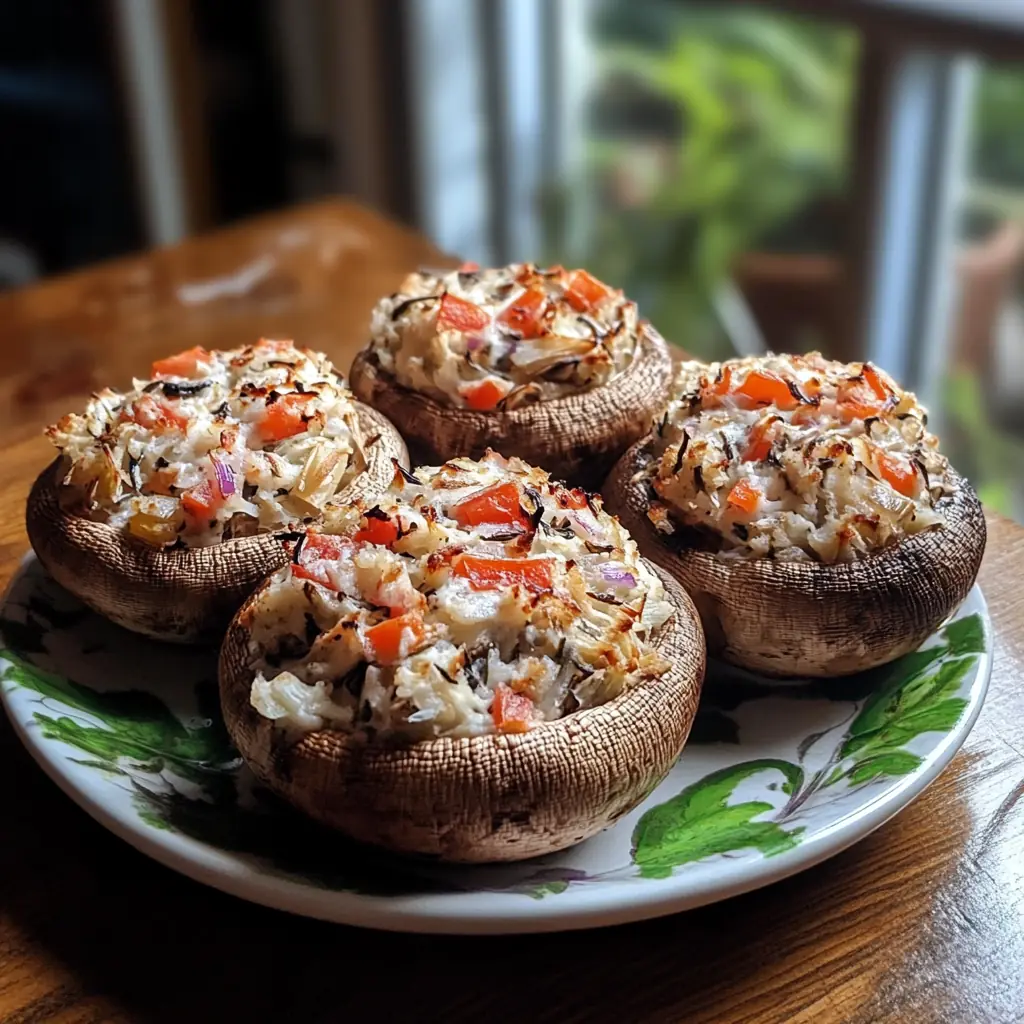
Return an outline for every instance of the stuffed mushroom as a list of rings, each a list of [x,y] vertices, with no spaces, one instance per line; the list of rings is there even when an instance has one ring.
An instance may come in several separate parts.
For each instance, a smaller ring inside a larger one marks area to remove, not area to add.
[[[231,738],[257,776],[303,812],[357,839],[395,850],[464,861],[513,860],[567,847],[607,826],[638,803],[673,764],[689,733],[703,676],[704,648],[698,616],[680,586],[638,556],[635,543],[595,496],[567,489],[521,461],[489,453],[480,463],[463,458],[413,473],[400,469],[391,488],[377,500],[339,508],[292,547],[292,561],[267,580],[238,613],[221,650],[221,701]]]
[[[190,642],[218,637],[246,595],[287,557],[277,535],[317,521],[332,502],[371,496],[386,487],[393,473],[392,458],[407,458],[401,438],[384,416],[354,400],[326,357],[283,341],[262,340],[257,344],[227,351],[190,350],[154,363],[149,379],[136,379],[128,392],[105,389],[93,395],[84,412],[67,415],[46,431],[61,455],[36,480],[27,505],[27,529],[36,554],[58,582],[103,615],[128,628],[161,639]]]
[[[772,675],[827,676],[849,673],[882,664],[918,647],[965,597],[979,571],[986,535],[984,516],[974,491],[941,454],[919,401],[871,363],[840,364],[813,353],[804,357],[783,355],[706,364],[687,362],[679,368],[669,409],[650,437],[634,446],[617,465],[605,487],[609,507],[621,517],[647,556],[667,568],[688,589],[701,613],[711,652],[739,665]]]
[[[544,269],[527,263],[498,268],[412,273],[397,292],[381,300],[373,312],[369,343],[353,362],[351,377],[354,393],[395,421],[418,458],[441,461],[453,456],[478,457],[489,447],[540,465],[570,482],[599,483],[616,459],[664,409],[672,372],[670,355],[661,336],[639,316],[635,303],[582,270]]]

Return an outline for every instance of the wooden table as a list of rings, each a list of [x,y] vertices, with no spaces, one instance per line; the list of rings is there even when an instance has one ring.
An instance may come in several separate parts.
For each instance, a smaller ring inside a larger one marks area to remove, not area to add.
[[[992,516],[982,582],[997,629],[995,668],[988,702],[962,753],[918,802],[870,838],[813,870],[759,892],[675,917],[591,933],[481,940],[374,933],[292,918],[211,891],[150,862],[97,825],[48,782],[0,719],[0,1021],[198,1020],[586,1020],[722,1022],[1012,1022],[1024,1017],[1024,528]],[[0,431],[5,469],[0,481],[0,568],[5,583],[27,548],[21,513],[31,480],[50,455],[39,429],[102,384],[125,385],[156,356],[194,345],[229,347],[263,336],[290,337],[326,351],[345,369],[363,337],[372,303],[413,266],[442,259],[423,239],[348,203],[329,202],[270,217],[163,251],[109,264],[0,298]]]

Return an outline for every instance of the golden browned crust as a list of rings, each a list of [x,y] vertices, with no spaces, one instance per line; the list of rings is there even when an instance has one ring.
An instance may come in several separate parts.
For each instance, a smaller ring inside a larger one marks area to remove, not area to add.
[[[640,683],[605,705],[581,711],[521,734],[435,740],[401,745],[331,730],[309,733],[293,744],[252,706],[246,615],[257,598],[253,595],[233,621],[221,650],[219,675],[222,708],[230,736],[250,767],[262,781],[309,816],[360,841],[402,852],[432,855],[448,861],[477,862],[518,860],[566,848],[604,829],[635,807],[668,772],[686,741],[696,710],[705,667],[704,643],[697,613],[683,589],[665,573],[658,570],[677,613],[653,636],[653,643],[673,665],[663,677]]]
[[[507,457],[518,456],[573,484],[596,487],[624,449],[646,434],[665,409],[672,377],[672,362],[666,343],[655,329],[645,322],[640,326],[638,353],[629,368],[606,384],[585,392],[504,411],[486,412],[446,406],[430,397],[400,385],[376,366],[365,348],[355,357],[350,374],[350,387],[361,400],[385,413],[405,436],[416,463],[438,464],[456,456],[481,457],[489,447]]]
[[[825,677],[849,674],[883,664],[917,648],[964,599],[976,579],[986,544],[986,526],[981,504],[967,481],[950,470],[954,493],[937,506],[946,521],[944,529],[920,533],[862,560],[828,565],[763,559],[727,559],[661,534],[648,519],[649,496],[646,484],[635,477],[645,463],[646,439],[633,446],[615,466],[602,491],[608,511],[618,516],[645,556],[668,570],[687,589],[701,614],[710,654],[734,664],[772,676]]]
[[[233,614],[258,583],[287,560],[281,543],[271,534],[235,539],[210,547],[166,551],[148,545],[106,525],[64,511],[57,500],[63,460],[59,457],[37,477],[26,505],[26,525],[32,547],[47,570],[63,586],[91,608],[123,627],[158,639],[190,644],[220,639]],[[357,402],[360,429],[366,448],[367,468],[338,496],[342,501],[374,498],[390,484],[394,474],[392,456],[406,464],[408,456],[403,440],[392,424],[376,411]]]

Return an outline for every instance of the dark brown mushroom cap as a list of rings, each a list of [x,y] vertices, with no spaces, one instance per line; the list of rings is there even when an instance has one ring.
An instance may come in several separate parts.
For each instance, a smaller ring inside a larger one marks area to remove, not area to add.
[[[157,639],[183,643],[218,641],[234,613],[259,582],[288,559],[280,542],[271,533],[233,539],[214,546],[166,551],[149,545],[103,523],[94,522],[61,509],[58,499],[63,460],[59,457],[35,480],[26,507],[26,524],[30,542],[42,564],[61,585],[94,610],[121,626]],[[356,402],[356,408],[368,466],[337,496],[343,501],[375,498],[389,485],[394,475],[393,457],[407,464],[408,455],[403,440],[390,422],[373,409]]]
[[[978,574],[986,542],[986,526],[981,503],[966,480],[951,470],[955,492],[937,506],[946,523],[943,529],[919,533],[859,561],[829,565],[761,559],[728,559],[663,536],[648,519],[649,498],[646,484],[635,477],[645,464],[648,438],[634,445],[615,466],[602,491],[608,511],[618,516],[645,556],[669,571],[689,592],[700,612],[711,656],[771,676],[824,677],[845,675],[883,664],[919,647],[966,597]]]
[[[480,458],[489,447],[507,457],[517,456],[550,472],[555,478],[583,486],[596,487],[623,451],[648,432],[667,404],[673,368],[666,342],[650,324],[640,323],[637,352],[629,367],[604,385],[566,397],[490,412],[447,406],[426,395],[400,385],[376,365],[367,347],[355,357],[350,374],[350,387],[359,398],[387,415],[404,435],[417,464],[438,464],[457,456]]]
[[[705,667],[704,642],[697,613],[683,589],[663,571],[657,570],[676,613],[651,639],[672,665],[664,676],[641,682],[605,705],[580,711],[520,734],[438,739],[404,744],[331,730],[312,731],[293,744],[249,703],[252,678],[246,620],[262,591],[253,595],[236,617],[222,646],[219,670],[222,711],[233,742],[257,777],[308,816],[357,840],[400,852],[430,855],[449,861],[474,862],[518,860],[567,848],[608,827],[643,800],[674,764],[687,738],[696,710]]]

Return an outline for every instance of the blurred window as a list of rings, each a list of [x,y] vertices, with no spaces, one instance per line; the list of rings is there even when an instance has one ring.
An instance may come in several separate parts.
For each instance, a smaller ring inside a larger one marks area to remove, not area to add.
[[[666,336],[702,357],[726,355],[735,349],[828,347],[842,328],[842,292],[849,209],[849,144],[858,44],[856,31],[762,9],[629,0],[605,0],[587,7],[585,58],[590,85],[573,114],[586,125],[568,175],[546,184],[545,216],[550,260],[590,266],[596,274],[627,289]]]
[[[1019,63],[980,63],[975,70],[970,110],[965,179],[959,202],[954,287],[960,299],[949,325],[949,360],[940,397],[945,429],[944,443],[953,459],[970,476],[987,506],[1024,522],[1024,132],[1024,59]]]

